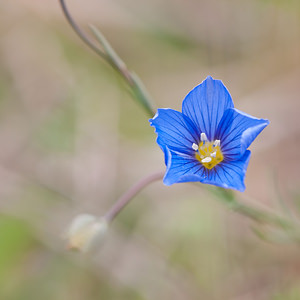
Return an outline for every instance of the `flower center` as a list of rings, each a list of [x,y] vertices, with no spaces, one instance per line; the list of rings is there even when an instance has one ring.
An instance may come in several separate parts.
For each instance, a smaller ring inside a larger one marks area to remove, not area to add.
[[[216,140],[213,142],[209,142],[205,133],[201,133],[201,141],[198,145],[194,143],[193,142],[192,149],[195,150],[195,156],[197,160],[201,162],[204,167],[208,169],[212,169],[214,167],[224,159],[223,156],[222,152],[220,148],[220,140]]]

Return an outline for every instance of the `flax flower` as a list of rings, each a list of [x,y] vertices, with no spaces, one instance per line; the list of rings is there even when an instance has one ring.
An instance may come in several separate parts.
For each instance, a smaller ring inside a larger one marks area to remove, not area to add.
[[[154,117],[149,122],[154,127],[157,134],[157,143],[164,152],[166,168],[166,172],[163,180],[166,185],[183,182],[198,182],[244,191],[245,187],[244,180],[251,152],[247,149],[260,132],[269,124],[268,120],[255,118],[234,108],[234,104],[228,91],[220,80],[215,80],[209,76],[199,85],[194,88],[185,98],[182,105],[182,113],[172,109],[159,109]]]

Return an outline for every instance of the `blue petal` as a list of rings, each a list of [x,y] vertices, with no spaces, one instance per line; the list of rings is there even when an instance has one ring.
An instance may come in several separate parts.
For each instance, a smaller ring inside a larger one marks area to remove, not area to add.
[[[241,191],[245,190],[244,180],[251,153],[248,149],[243,157],[235,161],[223,162],[219,164],[211,170],[206,169],[199,161],[192,156],[176,152],[166,148],[168,159],[168,163],[167,168],[163,182],[167,185],[171,185],[175,183],[188,182],[200,182],[217,186],[234,189]]]
[[[231,97],[229,93],[226,88],[220,80],[215,80],[209,76],[199,85],[194,88],[185,98],[182,105],[182,110],[183,114],[189,117],[197,126],[199,131],[206,133],[207,137],[211,141],[215,140],[215,133],[224,113],[226,109],[234,107]]]
[[[225,188],[235,189],[242,192],[245,190],[244,180],[251,153],[248,149],[243,156],[239,160],[233,161],[223,162],[219,164],[213,169],[209,170],[207,179],[206,179],[201,182],[205,183],[210,184],[218,186]]]
[[[269,123],[269,121],[264,119],[259,119],[251,116],[236,109],[231,108],[226,110],[217,130],[216,134],[216,138],[221,141],[221,149],[225,159],[228,160],[235,160],[240,158],[244,154],[246,150],[257,136]]]
[[[168,158],[167,159],[168,162],[166,172],[163,181],[165,185],[171,185],[175,183],[188,182],[193,182],[200,181],[204,180],[205,173],[205,169],[203,166],[194,156],[180,153],[169,149],[167,146],[166,150]]]
[[[151,126],[155,127],[155,131],[157,134],[157,142],[160,147],[164,151],[166,164],[168,163],[167,159],[168,155],[166,148],[167,147],[172,150],[183,153],[188,154],[194,154],[194,150],[192,148],[193,143],[198,143],[199,139],[200,133],[198,133],[194,125],[190,119],[179,112],[171,109],[158,109],[157,113],[153,118],[149,120]]]

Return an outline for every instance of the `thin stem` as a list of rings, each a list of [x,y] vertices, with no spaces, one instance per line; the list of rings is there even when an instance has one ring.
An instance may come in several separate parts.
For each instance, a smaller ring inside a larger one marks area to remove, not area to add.
[[[274,226],[275,228],[279,229],[279,228],[294,236],[294,239],[298,241],[300,237],[299,235],[300,233],[298,229],[298,224],[297,224],[291,220],[266,210],[262,210],[253,206],[251,206],[241,201],[238,201],[232,191],[220,188],[216,189],[209,189],[216,196],[219,201],[226,205],[229,209],[247,217],[261,224]]]
[[[87,37],[74,20],[70,14],[67,8],[64,0],[59,0],[61,6],[64,14],[68,22],[77,34],[83,41],[85,43],[94,51],[104,59],[110,63],[111,64],[108,60],[108,58],[106,54],[100,49]]]
[[[123,77],[125,81],[128,85],[132,92],[132,96],[138,100],[147,111],[151,117],[155,114],[154,104],[143,83],[137,75],[133,72],[129,70],[127,66],[111,46],[102,33],[94,26],[90,25],[90,29],[91,29],[95,37],[100,44],[103,48],[106,55],[110,63],[119,74]]]
[[[272,213],[271,212],[263,211],[254,207],[252,207],[243,203],[235,201],[231,206],[231,209],[258,222],[272,225],[286,229],[292,228],[293,226],[292,222],[289,220],[285,218]]]
[[[102,49],[92,42],[80,28],[74,20],[69,12],[64,0],[59,0],[61,7],[66,18],[68,22],[76,33],[83,41],[85,43],[102,58],[115,70],[123,77],[125,81],[128,85],[133,95],[140,103],[145,109],[151,117],[155,114],[155,111],[152,99],[150,97],[143,84],[137,75],[129,70],[126,65],[114,50],[102,34],[96,27],[90,25],[90,29],[91,29],[96,39],[99,43]]]
[[[113,220],[122,210],[130,201],[133,197],[134,197],[143,189],[152,182],[163,179],[164,173],[162,172],[158,172],[160,173],[155,173],[142,179],[135,184],[120,197],[117,201],[109,210],[105,215],[104,217],[108,223],[112,222]]]

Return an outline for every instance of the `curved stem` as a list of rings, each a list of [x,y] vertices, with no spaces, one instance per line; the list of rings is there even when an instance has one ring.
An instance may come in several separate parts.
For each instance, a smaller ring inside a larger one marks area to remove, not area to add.
[[[90,28],[95,36],[95,37],[103,49],[100,48],[96,45],[87,37],[74,20],[69,12],[67,8],[64,0],[59,0],[61,7],[66,18],[69,23],[73,29],[83,41],[85,43],[102,58],[114,69],[123,77],[130,88],[132,92],[134,97],[138,100],[149,114],[152,117],[155,113],[153,102],[150,97],[143,84],[139,78],[135,73],[129,71],[126,65],[113,49],[105,38],[94,26],[90,26]]]
[[[158,172],[160,173],[155,173],[142,179],[135,184],[120,197],[117,201],[109,210],[105,215],[104,217],[108,223],[112,222],[113,220],[120,212],[130,201],[136,195],[149,184],[155,181],[160,180],[163,178],[164,174],[163,172]]]
[[[108,62],[108,58],[106,54],[100,49],[87,37],[74,20],[70,14],[67,8],[64,0],[59,0],[61,7],[66,18],[68,22],[77,34],[83,41],[85,43],[94,51],[104,59]]]

